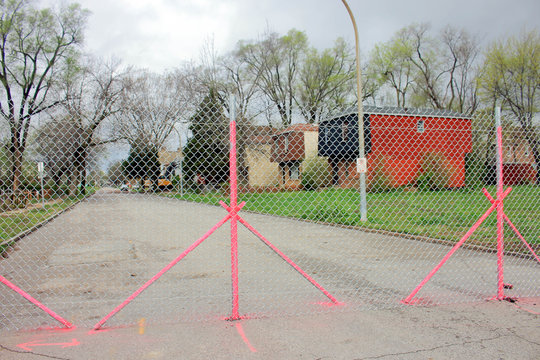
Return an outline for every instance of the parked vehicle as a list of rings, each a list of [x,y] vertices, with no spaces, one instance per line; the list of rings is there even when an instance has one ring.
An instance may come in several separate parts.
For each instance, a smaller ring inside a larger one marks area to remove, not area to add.
[[[167,178],[163,176],[160,176],[157,181],[157,186],[159,190],[171,190],[173,187],[173,185],[171,181]]]

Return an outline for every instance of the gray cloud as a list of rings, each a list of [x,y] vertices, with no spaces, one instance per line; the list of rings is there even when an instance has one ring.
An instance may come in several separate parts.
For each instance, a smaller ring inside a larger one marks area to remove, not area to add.
[[[87,32],[87,46],[92,51],[105,56],[116,55],[126,62],[158,71],[178,65],[182,61],[197,58],[206,38],[213,37],[217,49],[222,52],[232,49],[238,40],[255,38],[269,28],[282,34],[293,27],[306,32],[312,45],[321,48],[331,46],[336,38],[340,36],[351,42],[355,39],[349,17],[340,0],[112,0],[78,0],[82,5],[93,12]],[[451,1],[417,0],[384,0],[368,2],[356,0],[348,0],[359,26],[361,48],[365,54],[377,43],[388,40],[397,30],[414,22],[430,22],[436,30],[448,24],[465,28],[478,35],[486,42],[527,29],[539,28],[540,0],[517,0],[512,2],[500,0],[455,0]]]

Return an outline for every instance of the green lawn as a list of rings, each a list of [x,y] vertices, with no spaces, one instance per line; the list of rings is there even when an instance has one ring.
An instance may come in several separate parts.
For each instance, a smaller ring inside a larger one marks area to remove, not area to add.
[[[54,203],[46,204],[45,208],[38,207],[27,210],[23,209],[17,211],[0,213],[0,254],[12,245],[7,240],[11,239],[17,235],[52,217],[81,200],[95,192],[94,188],[89,189],[86,196],[70,197]]]
[[[368,211],[368,222],[360,221],[359,205],[360,201],[359,192],[351,189],[328,189],[321,191],[306,191],[252,194],[240,194],[239,201],[246,201],[245,210],[261,213],[322,222],[409,234],[457,242],[491,205],[479,189],[474,189],[447,191],[424,191],[410,192],[400,189],[384,193],[367,193]],[[540,245],[538,234],[540,227],[540,186],[516,186],[506,199],[504,204],[506,213],[531,245]],[[492,245],[496,239],[496,217],[494,212],[471,237],[469,243]],[[190,201],[212,204],[218,204],[220,200],[229,202],[227,196],[217,193],[211,193],[203,195],[188,193],[182,196],[175,194],[166,195]],[[509,227],[505,227],[505,239],[509,245],[522,243]],[[488,191],[495,197],[496,187],[488,187]]]

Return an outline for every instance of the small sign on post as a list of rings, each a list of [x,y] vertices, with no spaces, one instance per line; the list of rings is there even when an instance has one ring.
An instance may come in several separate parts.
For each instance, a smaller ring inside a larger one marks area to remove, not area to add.
[[[363,174],[367,173],[367,159],[365,158],[358,158],[357,161],[357,172],[361,174]]]

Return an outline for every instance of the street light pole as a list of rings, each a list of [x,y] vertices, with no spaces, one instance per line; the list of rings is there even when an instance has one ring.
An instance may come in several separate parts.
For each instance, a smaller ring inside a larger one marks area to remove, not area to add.
[[[355,34],[356,62],[356,68],[358,115],[359,146],[359,157],[357,160],[357,167],[360,177],[359,181],[360,189],[360,209],[361,221],[367,221],[366,183],[367,163],[365,155],[364,134],[364,114],[362,100],[362,84],[360,62],[360,54],[358,30],[354,16],[346,0],[342,0],[342,1],[348,12],[352,22]]]

